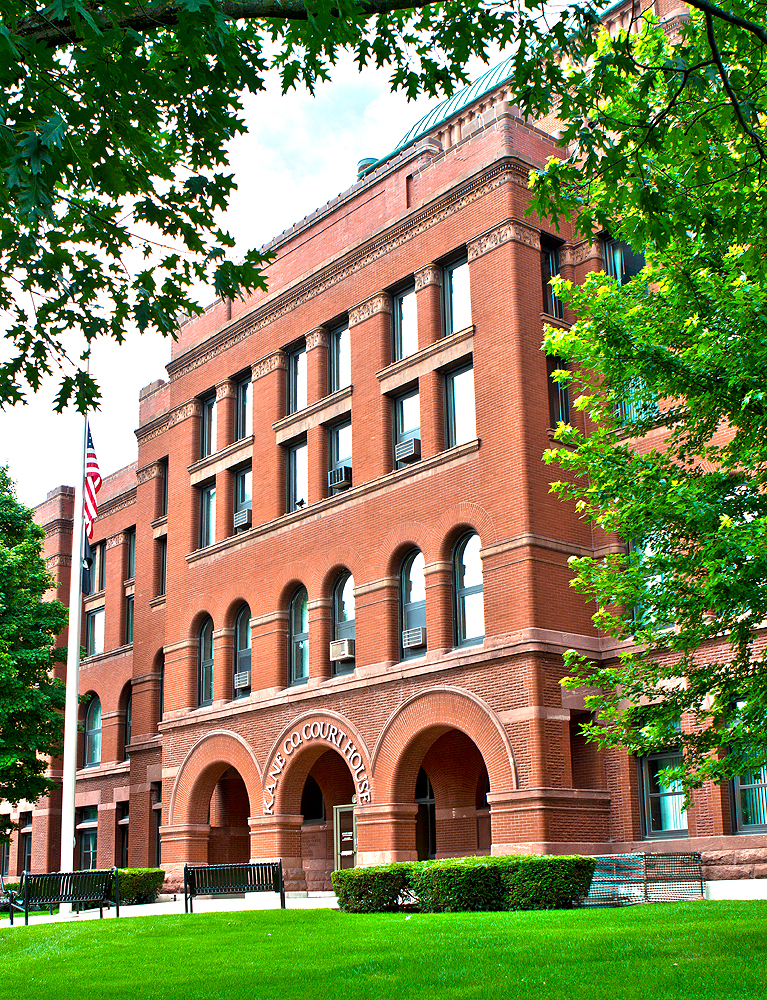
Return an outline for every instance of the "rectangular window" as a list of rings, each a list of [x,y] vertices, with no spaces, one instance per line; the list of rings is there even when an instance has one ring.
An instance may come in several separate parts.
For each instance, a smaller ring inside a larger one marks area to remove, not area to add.
[[[468,258],[463,256],[443,267],[444,336],[447,336],[471,326],[471,304]]]
[[[308,454],[307,443],[303,441],[290,446],[287,450],[287,512],[303,509],[308,504]]]
[[[445,378],[447,418],[447,446],[452,447],[476,439],[476,426],[473,365],[469,364],[446,374]]]
[[[216,511],[215,507],[216,497],[216,490],[215,483],[200,488],[200,512],[199,547],[203,548],[213,544],[215,540],[215,525]]]
[[[158,584],[157,596],[165,595],[166,591],[167,575],[167,537],[157,538]]]
[[[134,625],[134,595],[128,595],[125,599],[125,641],[127,645],[133,643]]]
[[[329,390],[331,393],[351,385],[351,380],[350,334],[347,322],[332,329],[329,335],[330,362],[329,367]]]
[[[237,471],[235,475],[234,504],[234,527],[236,532],[245,530],[251,526],[252,522],[252,469],[248,468]]]
[[[622,286],[641,271],[645,264],[645,258],[643,252],[635,253],[628,242],[605,238],[603,242],[603,249],[605,269],[606,273],[617,280]]]
[[[168,513],[168,459],[167,457],[160,460],[160,506],[159,517],[165,517]]]
[[[554,294],[550,280],[560,274],[560,253],[559,246],[552,241],[542,238],[541,243],[541,256],[543,299],[543,310],[546,314],[562,320],[564,316],[563,302]]]
[[[20,813],[19,822],[20,833],[19,842],[19,853],[18,862],[20,866],[19,874],[24,871],[31,872],[32,868],[32,812]]]
[[[394,448],[395,468],[403,468],[409,463],[420,459],[420,399],[418,389],[394,398]]]
[[[161,864],[161,839],[160,830],[162,819],[162,782],[152,782],[150,786],[150,801],[154,819],[155,835],[155,857],[154,862],[156,867]]]
[[[4,877],[8,876],[9,872],[9,868],[10,846],[8,841],[2,841],[0,844],[0,874]]]
[[[567,364],[557,355],[547,355],[547,362],[548,388],[550,419],[550,426],[555,429],[559,422],[570,423],[569,386],[565,383],[556,381],[553,375],[554,371],[567,369]]]
[[[759,769],[747,771],[734,779],[735,802],[737,818],[737,826],[739,830],[749,832],[763,832],[767,827],[767,765]]]
[[[129,826],[129,802],[125,801],[118,803],[118,818],[117,822],[118,830],[118,867],[123,868],[128,868]]]
[[[87,656],[100,654],[104,652],[104,607],[87,612],[86,617],[85,640],[85,650]]]
[[[307,359],[305,345],[289,352],[287,359],[287,413],[291,414],[305,408],[307,404]]]
[[[686,812],[683,806],[683,794],[680,782],[674,781],[665,785],[658,773],[667,768],[679,766],[683,760],[679,751],[672,750],[665,752],[651,755],[640,760],[643,794],[645,836],[651,837],[687,834],[687,821]]]
[[[417,316],[415,286],[413,285],[393,295],[392,300],[393,350],[393,361],[397,361],[416,353],[418,348]]]
[[[106,541],[101,541],[92,546],[92,564],[90,576],[91,582],[91,593],[95,593],[105,589],[106,577]]]
[[[98,810],[96,806],[82,808],[80,812],[80,820],[77,826],[80,844],[80,870],[91,870],[97,868],[97,838]]]
[[[249,437],[252,433],[252,379],[248,377],[238,381],[236,386],[234,439],[239,440]]]
[[[215,392],[204,397],[201,401],[200,448],[200,457],[204,458],[214,453],[217,449],[217,441],[216,401]]]
[[[346,422],[332,426],[328,432],[329,448],[329,487],[332,492],[337,492],[352,486],[352,433],[351,420]]]
[[[127,547],[127,554],[126,579],[133,579],[135,575],[136,541],[136,528],[128,530]]]

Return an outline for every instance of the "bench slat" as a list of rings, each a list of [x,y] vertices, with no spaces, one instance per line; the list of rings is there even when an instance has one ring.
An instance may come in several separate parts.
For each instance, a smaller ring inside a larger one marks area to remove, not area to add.
[[[282,873],[282,865],[280,861],[208,866],[184,865],[184,876],[185,912],[193,912],[192,898],[197,895],[217,895],[225,893],[271,891],[280,893],[281,907],[285,909],[284,883]]]

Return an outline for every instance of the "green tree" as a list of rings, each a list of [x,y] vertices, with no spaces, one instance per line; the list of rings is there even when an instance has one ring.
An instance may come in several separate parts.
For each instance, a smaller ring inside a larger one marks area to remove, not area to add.
[[[0,799],[14,803],[24,799],[32,803],[54,785],[46,775],[47,757],[59,754],[63,744],[64,685],[50,673],[54,660],[64,660],[65,651],[53,649],[54,640],[67,622],[67,610],[60,602],[44,598],[52,585],[41,552],[44,530],[33,522],[31,511],[19,504],[6,468],[0,468]],[[0,837],[9,832],[8,816],[0,816]]]
[[[553,163],[533,181],[537,209],[553,218],[573,211],[584,236],[603,230],[645,249],[647,269],[624,285],[603,273],[590,275],[581,288],[559,280],[556,291],[580,319],[568,330],[547,330],[545,350],[568,358],[577,407],[591,419],[588,435],[564,426],[557,435],[565,446],[546,453],[568,473],[552,488],[616,540],[616,554],[603,559],[573,559],[574,586],[597,602],[596,625],[624,644],[610,663],[596,663],[572,651],[567,655],[568,686],[592,685],[587,704],[599,714],[588,733],[603,745],[624,746],[641,755],[669,746],[683,746],[683,765],[677,773],[686,792],[704,782],[756,770],[767,761],[767,668],[762,631],[767,617],[767,276],[765,192],[767,92],[763,37],[756,31],[694,12],[677,45],[669,46],[660,27],[649,22],[634,38],[601,39],[593,72],[573,71],[578,107],[566,129],[578,141],[572,157]],[[738,10],[764,22],[764,12],[738,5]]]

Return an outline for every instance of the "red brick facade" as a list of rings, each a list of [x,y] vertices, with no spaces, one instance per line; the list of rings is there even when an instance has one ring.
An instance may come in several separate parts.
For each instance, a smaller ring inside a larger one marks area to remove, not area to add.
[[[729,789],[705,788],[688,814],[689,837],[642,841],[642,793],[637,762],[623,754],[598,752],[579,735],[583,699],[559,687],[563,651],[572,645],[600,657],[612,652],[590,623],[590,610],[569,586],[568,556],[606,551],[608,544],[547,491],[551,472],[540,461],[552,427],[543,336],[542,291],[540,222],[526,214],[528,173],[556,151],[554,139],[519,120],[500,86],[379,166],[343,194],[275,240],[268,290],[241,302],[219,302],[181,328],[165,381],[142,391],[137,464],[104,481],[94,540],[105,542],[105,586],[84,601],[84,610],[104,608],[104,649],[81,663],[80,691],[101,701],[101,743],[99,757],[77,771],[77,810],[97,806],[98,864],[120,863],[126,829],[130,865],[155,865],[159,832],[162,862],[172,881],[183,863],[283,857],[293,888],[326,888],[335,862],[334,807],[355,804],[357,864],[414,858],[436,848],[436,855],[530,851],[610,853],[634,849],[720,851],[730,869],[752,876],[767,847],[767,837],[734,831]],[[456,547],[471,533],[480,538],[485,638],[462,645]],[[73,497],[63,486],[38,507],[51,571],[68,587]],[[404,561],[417,550],[424,556],[426,645],[407,658],[401,648]],[[336,582],[348,571],[355,581],[354,670],[334,675],[330,658]],[[35,805],[31,849],[34,870],[58,868],[60,801],[56,795]],[[395,469],[393,422],[399,396],[417,389],[420,403],[420,459]],[[454,444],[449,435],[451,373],[473,366],[476,433]],[[445,332],[446,266],[463,254],[469,265],[471,324]],[[392,356],[393,295],[408,284],[415,288],[418,350],[398,361]],[[330,441],[336,425],[351,419],[353,485],[329,494]],[[289,684],[289,657],[303,633],[289,620],[293,597],[303,586],[308,598],[308,671],[301,683]],[[602,264],[600,243],[573,242],[560,232],[561,273],[576,280]],[[236,621],[245,603],[250,608],[250,694],[234,698]],[[290,447],[306,442],[307,503],[287,514]],[[349,322],[351,384],[332,388],[333,330]],[[288,413],[291,351],[305,349],[307,405]],[[237,473],[252,469],[252,523],[241,531],[234,528]],[[238,385],[249,378],[252,433],[237,438]],[[212,621],[213,663],[200,700],[201,628]],[[200,513],[209,485],[217,492],[209,542],[201,546]],[[203,458],[204,400],[216,397],[216,438]],[[310,819],[302,819],[309,786],[323,794]],[[11,872],[23,865],[19,836],[11,846]],[[133,640],[126,635],[128,597],[134,604]],[[125,751],[126,710],[131,695],[130,749]],[[135,528],[135,574],[129,571],[131,533]]]

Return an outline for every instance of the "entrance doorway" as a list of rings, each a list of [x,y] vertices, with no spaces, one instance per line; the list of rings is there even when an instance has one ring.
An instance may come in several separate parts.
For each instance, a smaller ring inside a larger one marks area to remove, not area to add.
[[[357,846],[357,834],[355,808],[353,804],[337,805],[333,807],[335,870],[354,868],[356,864]]]

